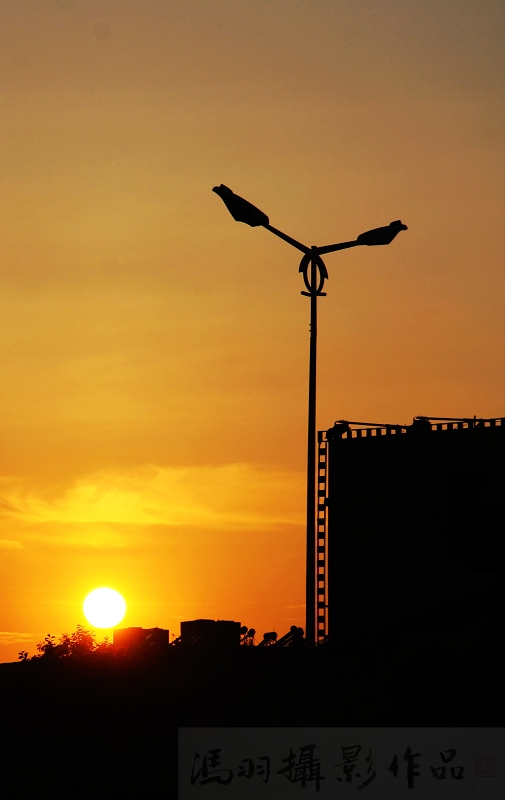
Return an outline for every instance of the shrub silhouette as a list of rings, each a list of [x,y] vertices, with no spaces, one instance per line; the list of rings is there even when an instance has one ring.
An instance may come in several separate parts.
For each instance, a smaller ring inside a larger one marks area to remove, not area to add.
[[[40,642],[35,646],[39,654],[32,657],[32,659],[42,659],[49,660],[64,659],[68,658],[77,659],[87,658],[96,653],[103,653],[108,651],[111,646],[108,637],[105,637],[103,642],[98,643],[96,640],[96,633],[79,624],[74,632],[70,634],[66,633],[61,634],[58,643],[53,635],[49,634]],[[30,660],[23,650],[19,655],[19,659],[23,661]]]

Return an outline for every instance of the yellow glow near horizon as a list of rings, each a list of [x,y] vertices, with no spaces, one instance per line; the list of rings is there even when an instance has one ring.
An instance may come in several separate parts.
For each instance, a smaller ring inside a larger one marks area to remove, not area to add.
[[[126,612],[126,603],[123,597],[115,590],[103,587],[93,590],[85,599],[83,605],[84,614],[87,620],[92,626],[100,628],[112,628],[122,621]]]

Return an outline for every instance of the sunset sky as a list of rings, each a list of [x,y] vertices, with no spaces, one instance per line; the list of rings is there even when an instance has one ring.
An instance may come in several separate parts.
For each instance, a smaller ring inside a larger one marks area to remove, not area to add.
[[[161,626],[178,635],[181,620],[199,617],[237,620],[262,632],[304,625],[304,525],[309,304],[298,269],[299,254],[266,230],[235,223],[211,188],[222,182],[269,214],[271,224],[310,246],[349,240],[368,229],[400,219],[410,227],[388,247],[352,249],[326,256],[328,296],[320,302],[318,428],[328,428],[338,418],[407,424],[417,415],[505,415],[505,272],[503,268],[505,245],[505,0],[129,0],[1,0],[0,5],[1,381],[0,404],[0,660],[14,660],[50,632],[57,636],[83,622],[82,600],[96,586],[110,586],[123,594],[129,607],[123,625]]]

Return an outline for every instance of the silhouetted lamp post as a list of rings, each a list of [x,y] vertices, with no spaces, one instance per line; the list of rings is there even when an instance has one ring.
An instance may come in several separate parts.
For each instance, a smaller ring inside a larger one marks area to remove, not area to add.
[[[268,216],[246,200],[235,194],[228,187],[222,185],[212,188],[221,198],[235,220],[247,224],[252,227],[262,226],[303,253],[299,269],[303,276],[304,283],[307,290],[300,292],[311,299],[310,328],[309,393],[308,416],[307,496],[306,583],[306,641],[308,646],[314,645],[316,638],[316,364],[317,342],[317,297],[327,295],[322,290],[328,273],[320,255],[360,245],[372,246],[389,244],[401,230],[408,228],[398,220],[386,226],[370,230],[359,235],[356,240],[319,247],[307,247],[270,225]]]

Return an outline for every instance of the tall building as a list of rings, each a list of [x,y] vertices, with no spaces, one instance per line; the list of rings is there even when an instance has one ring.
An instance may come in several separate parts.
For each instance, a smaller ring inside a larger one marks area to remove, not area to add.
[[[440,419],[419,417],[407,426],[341,422],[319,435],[318,576],[318,637],[321,642],[327,637],[332,645],[387,635],[396,630],[399,634],[415,626],[444,625],[469,613],[468,607],[479,595],[493,597],[492,604],[502,601],[505,561],[505,419]]]

